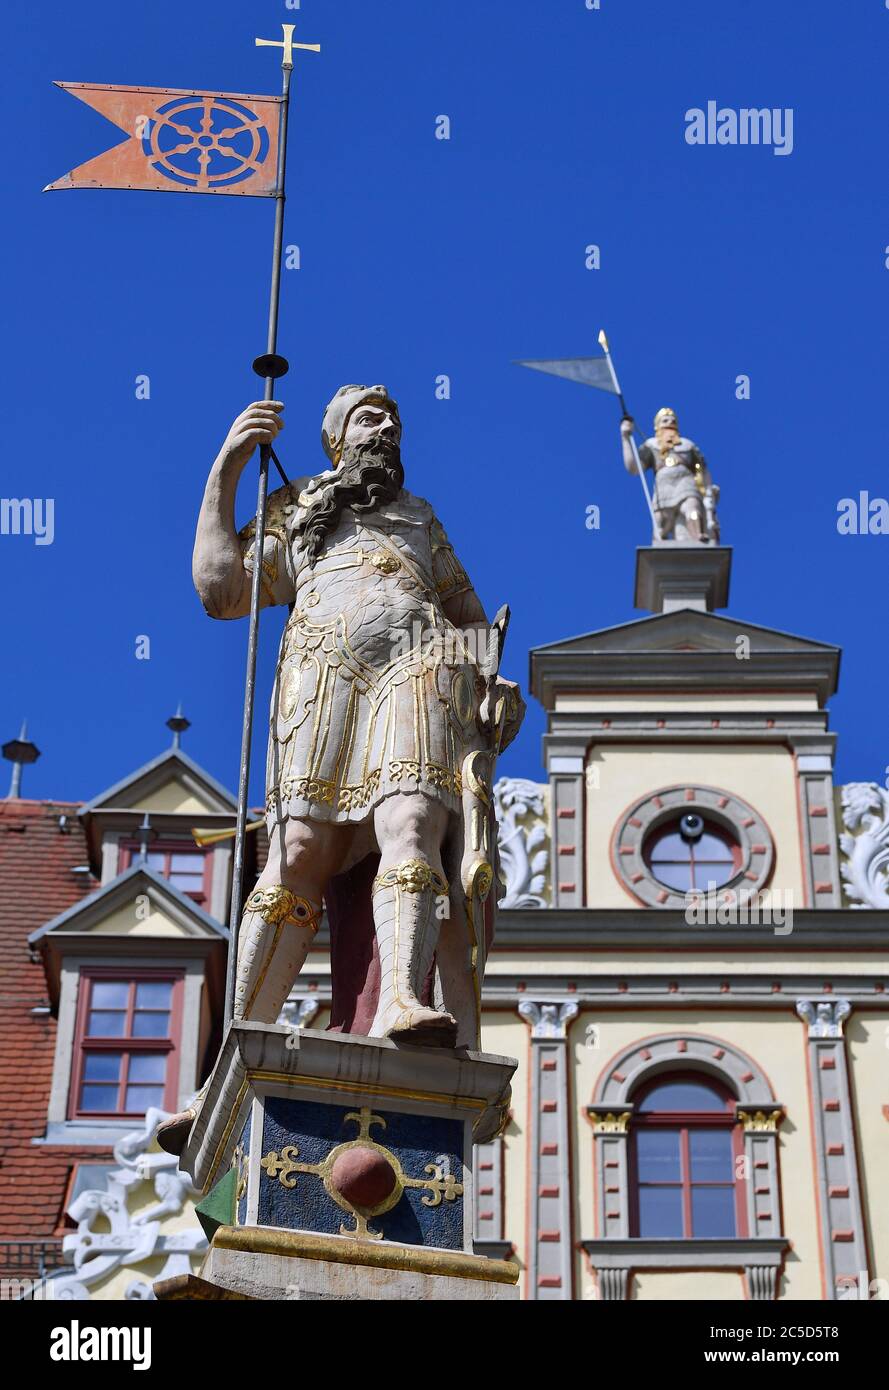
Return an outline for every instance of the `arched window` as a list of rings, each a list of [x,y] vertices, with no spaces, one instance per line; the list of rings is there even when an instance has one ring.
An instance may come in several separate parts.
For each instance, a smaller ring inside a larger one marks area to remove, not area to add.
[[[733,879],[742,867],[742,848],[726,827],[695,813],[684,813],[662,823],[647,837],[643,847],[643,859],[655,879],[666,887],[683,892],[702,891],[719,887]]]
[[[659,1075],[633,1095],[629,1175],[631,1196],[630,1217],[631,1235],[644,1238],[733,1237],[747,1235],[743,1184],[737,1176],[743,1151],[741,1128],[735,1123],[734,1098],[728,1089],[708,1075],[686,1071]]]

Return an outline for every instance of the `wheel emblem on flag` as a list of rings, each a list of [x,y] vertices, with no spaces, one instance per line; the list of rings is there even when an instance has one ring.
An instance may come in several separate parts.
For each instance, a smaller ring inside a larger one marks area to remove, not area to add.
[[[142,150],[159,174],[181,185],[203,191],[219,190],[248,179],[260,171],[269,149],[269,133],[255,112],[230,99],[209,96],[177,98],[157,108],[147,124],[142,137]]]

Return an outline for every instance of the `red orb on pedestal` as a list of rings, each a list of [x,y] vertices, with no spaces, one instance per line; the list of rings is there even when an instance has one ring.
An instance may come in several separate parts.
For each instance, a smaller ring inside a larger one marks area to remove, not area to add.
[[[331,1184],[344,1199],[356,1208],[374,1209],[391,1195],[396,1185],[396,1174],[391,1164],[381,1152],[369,1146],[359,1145],[345,1150],[336,1158],[330,1173]]]

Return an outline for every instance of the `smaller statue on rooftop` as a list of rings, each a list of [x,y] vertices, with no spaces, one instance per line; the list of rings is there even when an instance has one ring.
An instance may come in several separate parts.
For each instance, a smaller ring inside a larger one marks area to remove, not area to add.
[[[677,415],[673,409],[663,406],[654,417],[654,435],[646,440],[638,450],[639,461],[645,470],[653,470],[655,477],[653,508],[658,533],[654,540],[673,540],[683,543],[695,542],[719,544],[720,536],[716,509],[720,489],[713,482],[705,459],[694,442],[680,434]],[[625,417],[621,422],[623,460],[628,472],[635,475],[638,471],[631,440],[634,424],[633,418]]]

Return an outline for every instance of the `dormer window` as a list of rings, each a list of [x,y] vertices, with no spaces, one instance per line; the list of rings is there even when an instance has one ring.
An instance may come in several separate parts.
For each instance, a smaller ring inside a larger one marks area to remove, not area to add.
[[[147,867],[164,879],[198,904],[207,905],[210,900],[212,853],[198,848],[186,841],[178,842],[155,841],[147,852]],[[141,849],[138,842],[126,840],[120,843],[119,873],[141,860]]]
[[[170,1109],[176,1104],[177,1060],[181,1028],[183,971],[143,969],[131,972],[102,968],[87,968],[82,971],[69,1113],[72,1118],[139,1116],[152,1107]]]

